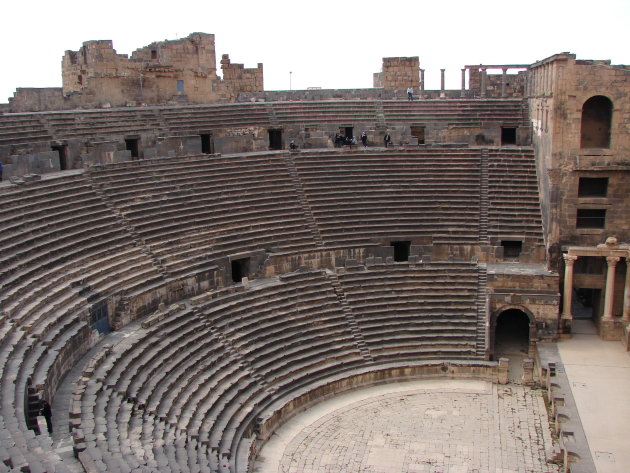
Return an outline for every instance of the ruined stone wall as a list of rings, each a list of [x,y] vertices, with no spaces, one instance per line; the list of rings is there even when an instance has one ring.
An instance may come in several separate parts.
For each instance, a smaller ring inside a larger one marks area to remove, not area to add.
[[[194,33],[182,40],[156,42],[135,51],[130,58],[126,55],[117,54],[111,41],[87,41],[79,51],[66,51],[62,63],[63,89],[65,95],[75,92],[81,93],[83,105],[104,106],[124,106],[140,104],[191,103],[202,103],[228,101],[235,95],[220,80],[216,74],[216,59],[214,45],[214,35],[202,33]]]
[[[76,108],[80,107],[81,103],[80,97],[75,93],[68,95],[64,95],[62,88],[54,88],[18,88],[13,97],[9,99],[9,109],[13,112],[34,112],[52,110],[60,110]]]
[[[417,91],[420,83],[420,66],[419,57],[397,57],[383,58],[382,74],[383,82],[383,88],[388,89],[401,89],[405,90],[410,87]]]
[[[530,114],[533,126],[533,141],[536,147],[543,211],[551,263],[558,267],[562,265],[560,254],[562,247],[569,245],[592,245],[604,241],[607,236],[617,236],[621,242],[630,240],[630,230],[627,219],[629,202],[627,192],[630,176],[630,67],[612,65],[606,60],[576,60],[573,54],[561,53],[532,65],[529,73],[527,91],[529,95]],[[601,147],[583,146],[582,134],[583,108],[586,101],[595,96],[605,96],[612,104],[609,144]],[[605,196],[594,197],[578,197],[579,177],[597,177],[608,178],[608,188]],[[592,209],[605,211],[605,223],[603,228],[577,228],[577,209]]]
[[[510,98],[524,97],[526,80],[527,75],[524,70],[515,74],[506,74],[505,79],[506,83],[505,88],[505,95],[502,94],[502,90],[503,74],[486,74],[486,87],[485,96],[489,98],[499,98],[503,97]],[[482,71],[478,69],[469,69],[469,81],[468,88],[477,96],[481,95],[482,77]]]
[[[233,102],[238,92],[258,92],[263,90],[263,69],[260,63],[256,69],[246,69],[240,64],[230,65],[228,57],[223,80],[217,75],[214,34],[194,33],[185,38],[172,41],[156,42],[134,51],[131,57],[115,52],[111,40],[88,41],[77,51],[66,51],[62,61],[62,73],[63,87],[60,95],[59,89],[19,89],[11,101],[11,112],[19,112],[72,109],[79,108],[102,108],[144,105]]]
[[[233,93],[261,92],[264,90],[263,79],[263,67],[262,63],[258,63],[257,68],[244,68],[244,64],[232,64],[228,54],[223,54],[221,62],[221,67],[224,81],[229,84]]]

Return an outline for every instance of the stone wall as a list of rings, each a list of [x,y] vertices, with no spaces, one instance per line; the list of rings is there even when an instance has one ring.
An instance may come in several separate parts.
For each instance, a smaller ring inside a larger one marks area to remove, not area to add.
[[[243,92],[260,92],[264,90],[263,81],[263,67],[262,63],[258,63],[257,68],[244,68],[244,64],[232,64],[228,54],[223,54],[221,62],[221,67],[224,81],[230,84],[233,93],[237,94]]]
[[[486,74],[485,91],[485,96],[491,98],[499,98],[504,97],[515,98],[524,96],[527,73],[524,70],[515,74],[505,74],[505,90],[503,90],[503,74]],[[482,71],[478,69],[469,69],[469,83],[468,88],[477,96],[481,96],[482,80]]]
[[[383,88],[397,90],[405,90],[411,86],[416,92],[420,85],[420,66],[419,57],[395,57],[383,58],[382,74]]]
[[[610,65],[610,61],[590,61],[576,60],[574,54],[562,53],[550,57],[531,66],[529,73],[527,89],[533,132],[533,141],[537,151],[537,161],[547,245],[551,264],[558,268],[562,266],[560,255],[561,249],[570,245],[588,246],[604,241],[607,236],[617,236],[620,241],[630,241],[630,228],[627,217],[630,204],[627,191],[630,177],[630,67]],[[612,104],[609,145],[603,147],[583,146],[582,137],[583,108],[586,101],[597,96],[605,97]],[[607,194],[597,197],[578,197],[580,177],[597,177],[608,178]],[[577,228],[577,209],[594,209],[605,210],[605,223],[602,228]]]
[[[240,64],[229,65],[229,57],[223,80],[217,76],[214,34],[194,33],[184,39],[156,42],[135,51],[131,56],[116,53],[111,40],[88,41],[77,51],[66,51],[62,61],[62,92],[55,88],[45,89],[18,89],[11,101],[11,112],[19,112],[84,108],[100,108],[156,104],[203,103],[232,102],[238,92],[263,91],[263,74],[262,63],[255,69],[246,69]]]

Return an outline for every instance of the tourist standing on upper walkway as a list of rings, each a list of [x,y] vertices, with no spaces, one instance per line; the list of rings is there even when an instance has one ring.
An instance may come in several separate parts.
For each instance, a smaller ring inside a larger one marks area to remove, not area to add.
[[[368,139],[367,135],[365,131],[363,131],[361,135],[361,140],[364,147],[367,147],[367,139]]]
[[[413,101],[413,89],[414,88],[410,87],[407,89],[407,93],[408,101]]]

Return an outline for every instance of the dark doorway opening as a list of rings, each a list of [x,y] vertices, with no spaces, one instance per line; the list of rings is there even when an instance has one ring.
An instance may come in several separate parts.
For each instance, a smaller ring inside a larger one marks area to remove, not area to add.
[[[64,170],[68,169],[67,146],[67,145],[63,144],[65,145],[54,145],[51,147],[53,151],[57,151],[59,156],[59,162],[60,170]]]
[[[418,144],[425,144],[425,126],[419,125],[412,125],[411,128],[411,136],[418,139]]]
[[[131,153],[131,157],[136,159],[139,158],[139,139],[137,138],[127,138],[126,137],[125,142],[126,149],[130,151]]]
[[[521,253],[522,249],[522,241],[501,240],[501,245],[504,251],[504,259],[518,259]]]
[[[602,290],[597,288],[578,288],[573,292],[571,311],[574,319],[588,319],[597,318],[600,313],[601,298]]]
[[[110,332],[110,328],[107,305],[106,301],[100,301],[90,307],[89,316],[89,322],[92,329],[97,330],[100,334],[105,334]]]
[[[354,135],[353,132],[353,127],[344,127],[343,129],[344,135],[347,139],[348,138],[352,139]]]
[[[516,127],[501,127],[501,145],[516,145]]]
[[[245,278],[249,273],[250,259],[249,257],[245,258],[241,258],[233,260],[231,262],[232,282],[241,282],[244,276]]]
[[[495,357],[509,355],[526,356],[529,352],[529,318],[524,312],[518,309],[508,309],[499,315],[496,322],[494,344],[494,349]]]
[[[605,96],[598,95],[590,98],[585,102],[582,108],[581,127],[581,148],[610,148],[610,143],[613,103]]]
[[[268,129],[269,141],[269,150],[283,150],[282,139],[282,130],[278,129]]]
[[[394,261],[399,262],[404,262],[408,260],[410,254],[410,250],[411,242],[409,241],[393,241],[389,244],[394,248]]]
[[[214,152],[214,143],[212,139],[212,135],[210,134],[202,134],[200,135],[201,139],[201,149],[202,153],[207,154],[213,154]]]

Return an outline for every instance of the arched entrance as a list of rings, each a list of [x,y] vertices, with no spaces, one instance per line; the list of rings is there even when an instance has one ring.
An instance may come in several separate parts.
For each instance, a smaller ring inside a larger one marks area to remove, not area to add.
[[[510,308],[501,312],[497,317],[494,326],[494,359],[501,357],[527,356],[529,352],[530,318],[524,311],[516,308]]]
[[[590,98],[585,102],[582,109],[581,126],[581,148],[610,148],[610,141],[613,105],[610,99],[604,96],[598,95]]]

